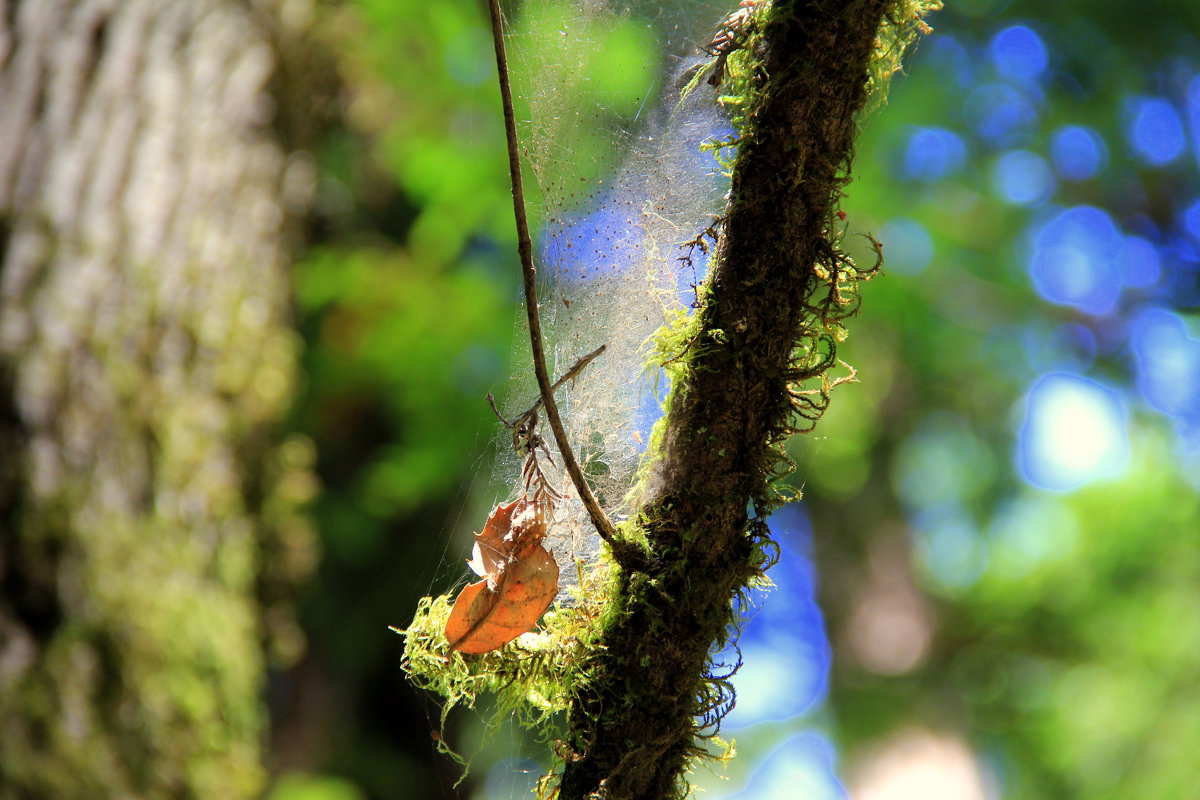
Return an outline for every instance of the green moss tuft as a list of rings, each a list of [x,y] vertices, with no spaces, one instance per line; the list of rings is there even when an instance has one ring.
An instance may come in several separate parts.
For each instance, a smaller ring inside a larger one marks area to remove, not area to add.
[[[608,560],[590,565],[575,563],[581,579],[541,620],[540,629],[522,635],[502,648],[479,655],[467,655],[451,650],[443,632],[455,599],[449,595],[421,598],[412,623],[404,630],[392,628],[405,639],[402,667],[413,684],[443,697],[440,724],[444,729],[449,713],[458,706],[473,708],[484,693],[496,696],[493,724],[515,717],[522,726],[537,731],[544,741],[561,734],[562,712],[569,708],[579,688],[589,680],[589,659],[613,606],[606,601],[615,568]],[[438,748],[466,767],[466,763],[444,739],[438,739]]]
[[[902,70],[902,59],[919,37],[932,33],[932,28],[924,21],[927,15],[944,7],[942,0],[898,0],[889,7],[875,42],[874,53],[868,67],[868,99],[861,116],[869,115],[886,103],[886,97],[892,76]]]

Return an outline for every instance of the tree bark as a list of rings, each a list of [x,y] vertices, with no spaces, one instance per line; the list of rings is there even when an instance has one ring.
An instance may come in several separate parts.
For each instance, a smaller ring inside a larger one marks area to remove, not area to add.
[[[224,0],[0,0],[0,532],[0,798],[243,798],[262,791],[264,638],[293,653],[297,646],[283,606],[270,599],[312,559],[309,532],[296,508],[312,492],[309,447],[302,441],[279,442],[275,428],[291,397],[298,341],[288,322],[288,216],[306,203],[307,163],[287,156],[272,129],[283,3]]]
[[[682,796],[682,774],[696,747],[697,720],[722,702],[707,669],[710,649],[728,634],[731,601],[761,564],[762,531],[748,516],[748,505],[762,505],[776,460],[773,449],[790,428],[789,382],[803,314],[811,310],[820,287],[816,265],[830,263],[829,224],[847,178],[858,113],[867,98],[868,66],[884,14],[894,4],[883,0],[795,0],[777,3],[764,32],[761,102],[739,147],[729,204],[697,336],[687,356],[688,365],[671,396],[658,490],[639,514],[650,546],[646,564],[623,571],[612,624],[605,632],[593,679],[571,711],[571,746],[580,757],[567,762],[561,783],[561,800],[595,797],[652,800]]]

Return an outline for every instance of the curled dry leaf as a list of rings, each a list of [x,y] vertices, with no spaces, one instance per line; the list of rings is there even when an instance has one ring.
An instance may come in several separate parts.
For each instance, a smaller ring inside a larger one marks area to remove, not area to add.
[[[464,587],[456,600],[444,631],[451,649],[470,654],[484,653],[502,646],[533,627],[557,594],[559,570],[554,558],[541,544],[546,534],[546,524],[541,505],[525,496],[510,503],[498,505],[490,514],[483,531],[477,534],[469,566],[484,579]]]

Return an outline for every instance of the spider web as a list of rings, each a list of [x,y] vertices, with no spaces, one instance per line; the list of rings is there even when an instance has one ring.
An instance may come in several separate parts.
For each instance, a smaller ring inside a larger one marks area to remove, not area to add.
[[[598,0],[526,0],[510,13],[507,37],[539,280],[539,299],[551,377],[565,373],[582,356],[604,344],[606,351],[556,394],[572,446],[608,515],[618,522],[629,513],[627,496],[666,389],[658,367],[645,367],[647,342],[671,311],[689,308],[705,265],[701,256],[692,268],[680,264],[681,246],[709,226],[722,207],[729,183],[714,155],[700,150],[702,143],[733,132],[717,104],[714,90],[703,82],[681,102],[681,89],[708,58],[701,50],[725,15],[737,7],[734,0],[615,3]],[[560,507],[546,544],[558,558],[565,587],[579,574],[570,562],[583,565],[594,559],[600,543],[568,479],[555,467],[545,464],[567,499]],[[511,377],[502,395],[506,416],[518,415],[537,397],[523,309],[519,310]],[[512,483],[521,466],[506,430],[498,438],[497,481]],[[562,466],[546,425],[542,427],[555,465]]]

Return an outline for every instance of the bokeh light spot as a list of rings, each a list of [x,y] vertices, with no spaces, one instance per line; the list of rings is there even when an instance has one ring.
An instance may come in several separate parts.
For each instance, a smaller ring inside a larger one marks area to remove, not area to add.
[[[893,483],[900,498],[909,508],[920,509],[964,502],[977,496],[988,486],[994,475],[994,461],[991,449],[976,436],[962,419],[949,415],[933,415],[897,449],[893,464]]]
[[[1144,311],[1135,318],[1130,326],[1131,342],[1136,361],[1139,389],[1152,407],[1192,424],[1200,424],[1200,339],[1190,337],[1182,319],[1170,311],[1155,308]]]
[[[961,137],[948,129],[935,127],[922,127],[913,131],[908,140],[903,159],[905,174],[910,178],[926,181],[935,181],[952,175],[961,169],[966,159],[967,152],[965,143]]]
[[[988,787],[981,771],[978,758],[961,738],[908,727],[896,732],[867,751],[864,758],[856,764],[850,780],[851,793],[855,800],[985,800],[999,795]]]
[[[1161,264],[1157,248],[1149,241],[1139,236],[1125,236],[1122,242],[1118,259],[1120,263],[1123,283],[1126,287],[1137,288],[1144,288],[1152,286],[1158,281],[1161,274]]]
[[[792,505],[777,510],[768,521],[774,537],[780,545],[780,560],[771,571],[774,589],[752,593],[746,621],[739,643],[743,666],[732,679],[737,695],[737,704],[723,722],[724,728],[737,729],[768,720],[780,720],[804,714],[823,700],[827,691],[831,652],[824,628],[823,617],[816,602],[815,569],[807,552],[811,536],[811,524],[798,506]],[[731,664],[736,662],[739,653],[730,646],[718,656],[717,663]]]
[[[1131,100],[1127,107],[1126,135],[1135,155],[1147,164],[1161,166],[1172,162],[1182,154],[1185,144],[1183,124],[1177,111],[1167,100],[1155,97],[1138,97]]]
[[[1189,205],[1182,210],[1179,215],[1179,220],[1183,228],[1196,242],[1200,243],[1200,198],[1197,198]]]
[[[1041,156],[1026,150],[1016,150],[1005,154],[995,162],[992,172],[992,187],[995,194],[1005,201],[1018,206],[1035,206],[1044,203],[1054,192],[1056,184],[1051,168]]]
[[[957,38],[948,34],[932,37],[929,59],[933,69],[940,73],[947,71],[951,72],[960,86],[970,85],[974,79],[975,68],[971,55]]]
[[[880,231],[880,241],[885,245],[885,267],[888,271],[909,275],[920,273],[929,265],[934,252],[932,239],[925,227],[915,220],[905,217],[900,217],[887,222]]]
[[[1164,298],[1176,307],[1200,306],[1200,244],[1188,236],[1180,234],[1168,234],[1159,248],[1163,266],[1161,277],[1162,288],[1161,293]]]
[[[917,562],[922,568],[929,583],[937,589],[953,592],[967,588],[977,581],[986,566],[987,554],[976,527],[959,507],[943,507],[918,514],[911,520],[916,536],[914,550]]]
[[[1019,438],[1019,464],[1023,475],[1033,486],[1056,491],[1069,491],[1101,477],[1115,477],[1123,471],[1128,461],[1126,422],[1123,404],[1115,393],[1094,381],[1062,372],[1044,375],[1033,384],[1026,399],[1025,416]]]
[[[1011,80],[1024,82],[1037,79],[1046,69],[1048,62],[1048,55],[1046,47],[1040,36],[1030,28],[1024,25],[1015,25],[1002,30],[992,38],[989,49],[991,58],[999,74]]]
[[[1037,132],[1039,115],[1032,98],[1012,85],[994,83],[981,86],[971,93],[966,104],[966,114],[981,138],[991,146],[998,148],[1011,148],[1029,145]]]
[[[1200,75],[1196,75],[1189,84],[1186,94],[1186,113],[1189,129],[1191,133],[1191,142],[1192,150],[1198,166],[1200,166]]]
[[[816,734],[804,733],[789,738],[768,754],[757,765],[747,788],[733,796],[732,800],[759,800],[763,798],[803,798],[807,800],[846,800],[847,795],[834,772],[834,749],[828,741]]]
[[[1032,239],[1032,253],[1029,263],[1029,272],[1036,291],[1048,301],[1063,305],[1069,305],[1092,314],[1103,314],[1113,309],[1121,291],[1121,276],[1116,259],[1123,238],[1109,215],[1103,210],[1087,205],[1064,210],[1036,232]]]
[[[1107,148],[1101,136],[1089,126],[1070,125],[1058,128],[1053,136],[1051,146],[1051,157],[1060,176],[1064,179],[1078,181],[1093,178],[1107,162]]]
[[[987,529],[991,552],[988,573],[1002,579],[1017,580],[1037,571],[1040,565],[1060,562],[1073,553],[1079,538],[1079,522],[1071,508],[1056,498],[1035,494],[1027,494],[1004,503],[997,509]]]

